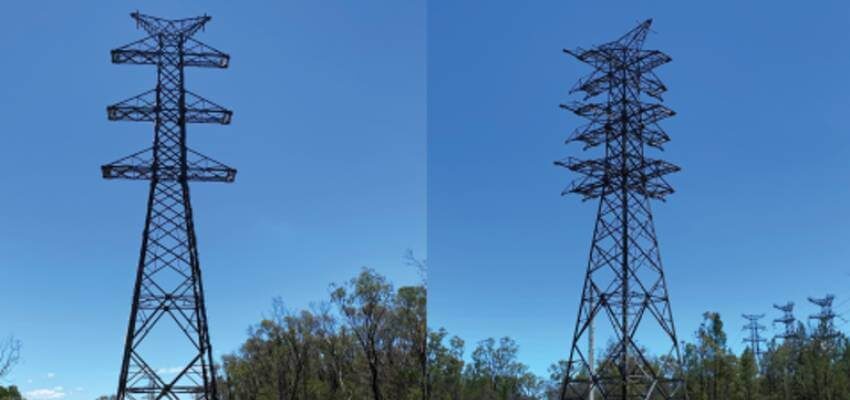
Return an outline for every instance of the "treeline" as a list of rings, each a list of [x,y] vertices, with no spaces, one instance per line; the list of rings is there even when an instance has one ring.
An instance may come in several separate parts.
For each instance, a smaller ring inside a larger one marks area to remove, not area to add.
[[[530,372],[527,366],[518,360],[518,344],[508,336],[497,340],[490,338],[477,343],[467,358],[464,341],[456,336],[449,337],[446,329],[440,329],[429,333],[428,369],[429,399],[434,400],[520,400],[543,399],[554,393],[552,382],[540,378]]]
[[[333,286],[328,299],[308,310],[296,311],[287,309],[282,300],[275,300],[272,315],[252,328],[248,339],[237,352],[223,357],[220,373],[220,395],[223,400],[357,400],[362,399],[385,400],[421,400],[428,389],[426,382],[426,291],[424,285],[395,288],[386,278],[369,269],[364,269],[358,276],[343,284]]]
[[[248,338],[236,352],[224,356],[218,369],[219,394],[221,400],[556,400],[567,361],[561,360],[551,365],[546,377],[536,376],[519,360],[517,343],[509,337],[482,340],[467,348],[465,341],[443,329],[428,329],[426,323],[426,289],[425,284],[395,288],[385,277],[365,268],[357,277],[338,285],[332,285],[328,298],[306,310],[295,311],[287,308],[281,299],[274,300],[270,315],[251,328]],[[739,356],[729,348],[723,322],[718,313],[707,312],[690,342],[683,343],[683,369],[689,400],[850,400],[850,339],[826,324],[808,328],[798,323],[795,338],[770,341],[759,359],[748,347]],[[21,398],[16,388],[0,388],[0,400]]]
[[[15,385],[13,385],[6,387],[0,386],[0,400],[23,400],[23,396],[21,394],[19,390]]]
[[[518,345],[509,338],[483,340],[475,345],[466,363],[465,344],[459,337],[450,337],[445,329],[429,330],[426,325],[426,288],[422,285],[395,288],[386,278],[365,268],[358,276],[340,285],[333,285],[328,299],[306,310],[294,311],[287,308],[280,298],[273,302],[271,315],[250,329],[248,338],[237,352],[223,357],[219,372],[219,395],[224,400],[454,400],[536,399],[548,387],[547,382],[530,373],[517,359]]]
[[[727,346],[725,333],[720,315],[716,313],[705,313],[703,322],[697,332],[696,343],[685,345],[684,362],[690,400],[771,400],[812,399],[835,400],[850,399],[850,351],[847,337],[824,323],[808,329],[801,324],[797,326],[796,337],[783,340],[772,340],[759,361],[749,347],[738,357]]]
[[[748,347],[738,356],[729,348],[722,319],[718,313],[707,312],[691,343],[685,343],[683,349],[683,367],[689,400],[850,400],[850,339],[826,325],[821,325],[808,329],[799,323],[795,338],[770,341],[760,360]],[[464,341],[458,337],[449,338],[445,330],[430,333],[429,350],[429,383],[432,387],[430,400],[556,400],[567,361],[562,360],[550,366],[548,377],[538,377],[528,371],[528,367],[518,360],[516,343],[508,337],[500,340],[488,339],[479,343],[467,357],[464,351]]]

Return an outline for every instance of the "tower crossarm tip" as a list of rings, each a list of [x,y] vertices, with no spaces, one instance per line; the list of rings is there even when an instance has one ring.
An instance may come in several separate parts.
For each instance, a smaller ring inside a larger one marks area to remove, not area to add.
[[[648,73],[658,67],[672,61],[672,57],[661,51],[657,50],[640,50],[637,54],[630,69],[642,75]]]
[[[616,57],[609,52],[595,48],[591,49],[575,48],[577,49],[563,49],[563,52],[577,59],[578,60],[591,66],[595,69],[601,71],[605,71],[606,67],[617,62]]]
[[[642,103],[639,110],[641,123],[646,125],[650,124],[654,124],[662,120],[676,115],[675,111],[670,109],[664,105],[659,103],[654,103],[650,104]]]
[[[111,105],[107,106],[107,116],[110,121],[146,121],[150,122],[156,120],[157,102],[155,88],[140,94]]]
[[[579,80],[569,92],[571,94],[579,92],[585,92],[585,100],[606,92],[612,88],[617,83],[617,79],[610,74],[595,71],[594,73],[587,77]]]
[[[112,63],[117,64],[156,65],[162,52],[159,49],[159,40],[154,36],[149,36],[141,39],[115,49],[111,50],[111,57]]]
[[[229,55],[193,38],[189,38],[185,44],[183,58],[184,65],[189,66],[215,68],[228,68],[230,57]]]
[[[193,123],[216,123],[226,125],[230,123],[232,119],[232,111],[229,110],[201,96],[187,90],[185,102],[186,104],[186,122]]]
[[[603,122],[593,122],[593,123],[577,128],[569,138],[564,142],[567,144],[574,142],[580,142],[584,143],[583,151],[605,143],[610,127],[609,125]]]
[[[578,101],[573,101],[573,102],[562,104],[561,108],[568,110],[581,117],[593,119],[600,119],[608,115],[611,111],[611,107],[606,103],[594,103]]]
[[[835,296],[830,294],[823,298],[818,298],[808,297],[808,301],[816,305],[823,307],[827,307],[831,306]]]

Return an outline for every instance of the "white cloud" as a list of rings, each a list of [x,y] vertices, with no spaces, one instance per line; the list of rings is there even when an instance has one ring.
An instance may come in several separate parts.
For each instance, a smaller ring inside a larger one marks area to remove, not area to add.
[[[61,399],[65,397],[65,393],[62,391],[62,387],[56,387],[53,389],[36,389],[25,393],[27,398],[33,400],[50,400]]]
[[[56,374],[52,372],[48,372],[46,375],[48,379],[50,379],[54,378]]]

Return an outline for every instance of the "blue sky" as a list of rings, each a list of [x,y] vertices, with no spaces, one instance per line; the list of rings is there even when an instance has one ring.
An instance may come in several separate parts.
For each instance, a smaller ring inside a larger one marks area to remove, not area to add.
[[[128,16],[132,11],[177,18],[208,14],[214,18],[197,38],[233,55],[229,70],[188,70],[187,88],[235,111],[231,126],[190,126],[189,141],[193,148],[240,169],[235,185],[195,184],[192,191],[213,346],[217,355],[238,349],[249,327],[271,308],[272,297],[281,296],[293,309],[327,298],[328,285],[355,276],[362,266],[371,266],[400,285],[418,282],[417,272],[405,266],[402,257],[406,249],[425,256],[425,1],[291,2],[158,2],[87,2],[41,1],[9,3],[0,17],[0,45],[5,61],[0,65],[3,144],[0,148],[0,166],[4,171],[4,195],[0,197],[0,305],[0,337],[12,333],[24,342],[23,361],[4,384],[16,383],[35,400],[64,392],[64,400],[89,399],[115,391],[144,216],[147,185],[141,182],[103,181],[98,166],[150,145],[152,125],[108,122],[104,107],[153,87],[156,73],[152,67],[118,66],[109,63],[109,50],[145,36]]]
[[[834,292],[838,312],[850,312],[850,228],[850,124],[846,117],[850,104],[850,36],[847,32],[850,4],[827,0],[814,7],[793,2],[555,1],[514,2],[430,0],[428,14],[428,242],[430,267],[429,322],[464,337],[470,350],[479,339],[508,335],[519,341],[521,359],[542,375],[549,364],[568,355],[593,224],[596,205],[558,194],[574,176],[551,163],[567,155],[581,156],[580,145],[564,146],[563,141],[581,121],[556,106],[571,99],[567,90],[590,69],[561,52],[564,47],[590,46],[613,40],[647,18],[656,19],[647,45],[671,54],[673,62],[656,70],[669,89],[665,103],[679,114],[663,124],[672,138],[663,157],[684,169],[669,179],[678,191],[664,204],[655,204],[655,219],[679,336],[691,340],[705,310],[718,310],[725,318],[730,345],[740,351],[744,313],[767,313],[769,319],[780,316],[770,305],[795,300],[799,318],[816,311],[805,298]]]

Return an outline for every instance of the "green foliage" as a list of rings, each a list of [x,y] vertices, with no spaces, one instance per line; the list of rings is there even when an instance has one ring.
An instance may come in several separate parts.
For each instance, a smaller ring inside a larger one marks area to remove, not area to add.
[[[12,385],[7,387],[0,386],[0,400],[24,400],[21,394],[16,386]]]
[[[850,400],[850,353],[847,339],[843,334],[833,337],[825,338],[823,326],[808,332],[800,325],[797,331],[797,338],[787,339],[782,342],[772,341],[759,363],[751,349],[745,349],[739,357],[732,353],[726,346],[726,336],[718,313],[706,313],[702,324],[696,334],[696,343],[685,345],[684,364],[690,400],[805,400],[812,399],[835,400]]]
[[[286,308],[280,298],[274,301],[273,316],[252,327],[248,339],[236,353],[224,356],[220,391],[222,400],[315,400],[370,399],[417,400],[425,398],[427,345],[425,324],[426,294],[423,286],[403,287],[397,290],[382,276],[369,269],[364,269],[358,276],[343,284],[332,286],[330,300],[311,309],[294,312]]]
[[[237,352],[223,357],[220,380],[222,400],[507,400],[557,399],[567,362],[562,360],[550,366],[548,379],[537,377],[518,359],[519,345],[509,337],[479,341],[468,354],[465,341],[443,329],[428,329],[426,322],[426,289],[424,285],[396,288],[382,276],[365,268],[358,276],[340,285],[333,285],[329,300],[308,310],[294,311],[287,309],[279,298],[273,302],[273,314],[250,329],[249,337]],[[689,400],[850,400],[850,341],[842,334],[827,338],[825,327],[817,327],[809,332],[800,323],[797,338],[770,342],[760,361],[748,347],[738,356],[729,348],[723,321],[718,313],[706,312],[692,342],[684,344],[682,364]],[[0,388],[0,400],[20,399],[17,388]],[[648,354],[650,361],[659,368],[667,364],[664,358]]]
[[[429,380],[431,399],[440,400],[527,400],[540,398],[545,389],[543,381],[528,371],[528,367],[517,360],[518,346],[512,339],[505,337],[498,340],[489,338],[478,343],[471,354],[469,364],[464,361],[464,341],[455,336],[446,341],[447,332],[442,329],[430,332],[428,358]]]
[[[738,356],[728,346],[723,321],[718,313],[708,312],[703,315],[703,322],[695,333],[695,342],[684,344],[683,368],[689,400],[850,400],[850,340],[842,334],[826,338],[827,330],[820,326],[809,332],[800,324],[798,328],[798,339],[770,342],[760,361],[748,347]],[[548,380],[543,380],[527,372],[527,367],[517,360],[518,345],[509,338],[483,340],[471,353],[468,363],[464,361],[464,342],[458,337],[449,337],[444,328],[429,333],[428,354],[429,383],[433,400],[487,400],[558,399],[559,389],[566,370],[566,361],[562,360],[550,366]],[[663,359],[657,358],[653,362],[659,366],[664,364]]]

